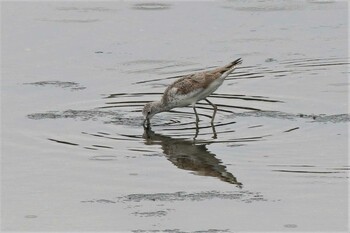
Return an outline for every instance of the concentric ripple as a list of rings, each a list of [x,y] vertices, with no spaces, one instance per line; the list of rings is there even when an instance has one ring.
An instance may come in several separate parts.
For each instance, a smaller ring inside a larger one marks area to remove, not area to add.
[[[187,71],[190,65],[193,72],[200,70],[191,64],[180,66],[178,61],[142,61],[127,62],[134,67],[135,72],[142,70],[149,73],[156,72],[160,75],[167,73],[167,69],[171,69],[172,76],[145,80],[134,82],[130,85],[138,87],[148,86],[141,91],[109,93],[103,94],[99,100],[93,100],[90,109],[83,109],[78,106],[79,110],[69,109],[61,111],[54,110],[47,112],[28,114],[28,118],[33,120],[52,119],[72,119],[82,121],[92,121],[114,126],[108,130],[93,132],[89,130],[82,131],[80,139],[76,141],[65,138],[49,136],[47,140],[66,146],[74,146],[97,153],[88,159],[95,161],[117,161],[122,158],[115,154],[121,150],[115,143],[131,142],[136,144],[127,148],[128,152],[150,156],[164,156],[177,168],[190,171],[196,175],[213,177],[241,188],[243,184],[223,163],[214,153],[208,150],[208,146],[214,144],[221,144],[227,147],[236,147],[262,141],[277,140],[285,135],[298,135],[306,129],[308,124],[331,124],[346,123],[350,121],[350,117],[348,113],[334,114],[327,114],[323,113],[313,114],[298,112],[287,112],[280,110],[281,106],[288,105],[291,100],[285,97],[279,98],[275,95],[249,94],[234,94],[226,92],[224,88],[220,89],[208,98],[219,107],[213,125],[210,124],[213,111],[212,107],[205,102],[198,102],[197,109],[200,118],[199,127],[196,126],[194,113],[192,107],[176,108],[168,112],[158,114],[151,119],[152,128],[144,131],[142,126],[143,118],[141,112],[145,103],[160,99],[165,86]],[[341,68],[336,71],[343,72],[348,62],[346,58],[332,58],[298,59],[279,61],[270,57],[262,65],[238,67],[237,72],[230,75],[224,84],[228,86],[240,82],[258,79],[262,82],[281,78],[287,80],[304,76],[313,76],[335,67]],[[291,170],[287,167],[279,169],[272,168],[274,172],[315,173],[320,171],[298,170]],[[46,83],[39,82],[31,84],[41,87],[47,85],[61,85],[61,83]],[[80,84],[66,82],[63,87],[76,87]],[[346,82],[333,84],[336,88],[350,85]],[[152,145],[162,148],[160,154],[159,149],[155,149]],[[322,174],[328,174],[327,171],[321,171]],[[133,73],[130,69],[127,73]],[[329,171],[333,173],[339,171]]]
[[[258,135],[254,133],[245,137],[235,137],[234,132],[240,129],[239,125],[245,124],[244,129],[248,132],[256,132],[256,129],[266,126],[266,122],[258,122],[256,118],[271,118],[291,122],[298,120],[303,120],[309,122],[329,122],[336,123],[349,121],[348,113],[330,115],[319,113],[320,114],[291,113],[280,111],[277,104],[287,104],[284,100],[269,96],[225,93],[219,90],[209,98],[219,107],[215,120],[214,128],[209,124],[213,111],[210,105],[202,101],[197,104],[198,112],[200,116],[199,131],[199,136],[212,135],[213,131],[219,136],[217,140],[206,139],[212,143],[223,142],[235,142],[249,140],[261,140],[278,132],[290,132],[298,127],[292,124],[290,128],[277,129],[273,132],[266,132]],[[27,115],[31,119],[44,119],[71,118],[85,120],[101,120],[105,123],[130,126],[131,127],[141,127],[143,119],[141,112],[145,103],[160,99],[165,85],[182,75],[175,75],[166,77],[146,80],[132,83],[136,86],[142,86],[149,83],[159,88],[147,88],[150,92],[121,92],[102,95],[101,104],[90,109],[82,110],[68,109],[62,112],[54,111],[43,113],[34,113]],[[349,63],[347,58],[310,58],[279,61],[270,57],[264,64],[253,66],[241,66],[227,78],[224,85],[230,85],[237,80],[263,78],[282,78],[287,77],[292,78],[296,75],[315,75],[333,67],[346,67]],[[191,107],[185,108],[175,108],[169,112],[156,115],[152,120],[153,129],[169,136],[193,138],[196,133],[195,118]],[[172,73],[188,73],[203,70],[193,67],[193,63],[184,66],[177,61],[142,61],[129,61],[127,66],[134,65],[133,70],[140,70],[138,66],[150,73],[162,70],[165,74],[167,69],[172,69]],[[42,82],[37,82],[32,84],[42,86]],[[349,86],[349,82],[341,85]],[[80,84],[74,83],[74,88]],[[188,71],[188,65],[192,67]],[[246,120],[238,120],[243,117]],[[275,63],[273,68],[271,63]]]

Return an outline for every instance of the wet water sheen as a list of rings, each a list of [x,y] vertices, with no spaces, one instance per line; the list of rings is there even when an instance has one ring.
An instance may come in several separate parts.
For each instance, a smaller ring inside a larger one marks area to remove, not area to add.
[[[105,231],[172,232],[295,231],[346,231],[348,227],[348,182],[349,176],[348,149],[348,104],[347,3],[328,1],[266,1],[168,2],[109,2],[3,3],[2,76],[2,229],[20,231]],[[183,75],[217,67],[242,56],[243,63],[209,99],[218,106],[215,123],[211,125],[212,108],[204,101],[197,104],[200,121],[197,129],[192,108],[178,108],[154,116],[151,129],[143,129],[142,107],[145,103],[160,99],[167,85]]]

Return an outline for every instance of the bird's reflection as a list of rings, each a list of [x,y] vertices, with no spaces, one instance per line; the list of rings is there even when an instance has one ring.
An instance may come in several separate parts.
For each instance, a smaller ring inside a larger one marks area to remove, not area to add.
[[[175,139],[168,136],[163,135],[155,133],[149,128],[145,128],[143,136],[146,145],[161,145],[163,151],[168,160],[174,164],[177,167],[181,169],[192,171],[197,175],[206,176],[216,177],[225,182],[236,185],[241,188],[243,183],[238,182],[236,178],[231,173],[226,170],[226,166],[222,165],[221,161],[214,156],[216,155],[212,153],[207,149],[205,144],[197,145],[190,141],[182,139]]]

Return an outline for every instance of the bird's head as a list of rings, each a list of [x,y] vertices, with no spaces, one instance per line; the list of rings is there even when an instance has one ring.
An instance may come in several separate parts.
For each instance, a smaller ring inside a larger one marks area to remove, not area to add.
[[[143,107],[142,113],[144,117],[144,124],[147,120],[147,125],[151,124],[150,123],[150,119],[156,114],[160,112],[161,112],[161,107],[159,102],[151,102],[146,104],[145,103],[144,109]]]
[[[152,102],[145,104],[144,109],[143,107],[142,113],[144,117],[144,119],[151,119],[155,114],[155,112],[153,108]]]

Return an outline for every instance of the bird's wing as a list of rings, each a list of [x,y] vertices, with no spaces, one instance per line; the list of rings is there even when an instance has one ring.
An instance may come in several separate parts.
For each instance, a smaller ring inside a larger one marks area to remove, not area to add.
[[[192,74],[184,76],[181,78],[177,80],[170,85],[168,87],[165,91],[162,98],[165,103],[171,98],[173,98],[176,96],[187,95],[189,99],[192,95],[194,96],[199,92],[203,90],[203,88],[201,80],[197,77],[198,73],[194,74]]]
[[[201,90],[205,88],[213,81],[221,75],[219,73],[205,72],[201,72],[203,73],[198,73],[187,75],[177,80],[169,86],[165,92],[165,93],[171,91],[179,95],[186,95],[197,90]]]

